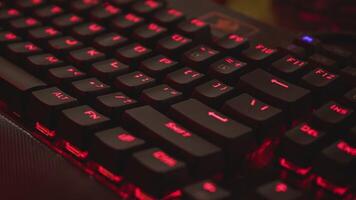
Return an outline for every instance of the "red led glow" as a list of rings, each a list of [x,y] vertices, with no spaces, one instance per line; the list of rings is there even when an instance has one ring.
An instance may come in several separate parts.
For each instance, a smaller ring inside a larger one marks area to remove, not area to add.
[[[209,114],[207,115],[221,122],[225,123],[229,121],[229,119],[213,111],[210,111],[206,114]]]
[[[146,5],[151,8],[157,8],[159,6],[158,2],[151,0],[147,0],[145,1],[145,5]]]
[[[187,41],[189,40],[184,37],[178,34],[173,34],[171,37],[171,39],[175,41],[183,44],[189,42]]]
[[[319,132],[311,127],[307,124],[303,124],[300,128],[299,130],[302,132],[315,138],[319,136]]]
[[[9,9],[8,11],[7,9],[7,14],[11,16],[19,16],[20,14],[18,10],[14,9]]]
[[[39,49],[37,46],[31,43],[30,44],[26,44],[24,47],[29,51],[35,51]]]
[[[100,174],[104,176],[110,180],[116,183],[117,183],[121,182],[123,178],[120,176],[116,175],[102,166],[98,166],[97,170]]]
[[[276,79],[271,79],[271,83],[275,84],[286,89],[290,88],[289,87],[287,84],[280,81]]]
[[[122,95],[117,95],[116,94],[115,99],[119,100],[125,104],[130,104],[134,103],[134,100],[126,96]]]
[[[51,130],[39,122],[36,122],[35,124],[35,128],[40,132],[45,135],[52,138],[53,137],[57,134],[56,133],[54,130]]]
[[[58,99],[64,101],[70,99],[68,95],[67,95],[62,92],[56,91],[57,92],[52,92],[52,95],[56,97]]]
[[[168,122],[165,124],[165,128],[166,127],[176,133],[184,137],[190,137],[193,135],[190,132],[185,129],[174,122]]]
[[[178,95],[178,92],[175,90],[169,87],[165,87],[164,86],[163,91],[165,91],[174,96]]]
[[[308,174],[311,171],[312,167],[308,167],[304,168],[298,166],[290,162],[284,158],[280,158],[279,160],[279,164],[283,167],[291,171],[295,172],[295,173],[303,176]]]
[[[97,120],[101,118],[101,116],[99,114],[92,110],[87,110],[89,111],[85,111],[84,114],[88,116],[90,119]]]
[[[320,76],[325,79],[330,80],[332,80],[336,78],[336,75],[329,72],[323,69],[319,68],[313,72],[315,73],[315,74]]]
[[[157,151],[153,153],[153,157],[154,157],[159,160],[166,165],[170,167],[174,167],[177,163],[177,161],[165,153],[166,152],[161,151]]]
[[[89,5],[95,4],[94,5],[99,3],[99,0],[82,0],[83,3]]]
[[[316,184],[321,187],[334,193],[335,194],[340,195],[340,196],[345,194],[347,192],[348,188],[349,187],[344,187],[335,185],[331,183],[325,179],[319,176],[317,177],[316,178]]]
[[[331,110],[341,115],[347,115],[349,112],[349,110],[340,106],[336,104],[332,104],[329,108]]]
[[[136,139],[136,137],[128,133],[122,133],[117,136],[117,137],[120,141],[127,142],[134,142]]]
[[[198,19],[193,19],[189,22],[192,24],[198,27],[202,27],[206,25],[206,23],[205,22]]]
[[[31,0],[32,4],[37,5],[42,3],[42,0]]]
[[[211,182],[204,182],[202,186],[202,188],[206,191],[211,193],[215,193],[217,190],[217,188],[215,184]]]
[[[118,69],[119,67],[119,63],[116,61],[114,61],[110,63],[110,66],[114,69]]]
[[[5,38],[8,40],[13,40],[17,38],[17,36],[15,34],[11,33],[7,33],[6,35],[5,33]]]
[[[62,12],[62,8],[58,6],[53,6],[51,9],[51,13],[56,14],[61,13]]]
[[[83,73],[74,68],[71,68],[67,69],[67,72],[69,72],[73,74],[75,76],[79,76],[83,75]]]
[[[134,74],[134,78],[138,79],[142,82],[146,82],[151,80],[151,78],[142,73],[136,73],[138,74]]]
[[[147,51],[148,50],[144,47],[140,45],[138,45],[134,47],[134,51],[138,53],[143,53]]]
[[[121,39],[122,37],[118,35],[116,35],[112,37],[113,42],[114,41],[117,41]]]
[[[90,31],[95,32],[101,31],[103,28],[103,27],[97,24],[90,24],[88,28]]]
[[[305,65],[305,62],[302,61],[294,57],[288,57],[287,60],[287,62],[297,66],[301,67]]]
[[[356,156],[356,148],[352,147],[347,143],[343,141],[341,141],[337,144],[337,148],[342,151],[352,156]]]
[[[140,188],[136,187],[134,191],[135,198],[138,200],[155,200],[154,198],[143,192]]]
[[[51,28],[46,28],[45,31],[47,34],[53,36],[53,35],[57,35],[58,33],[59,32],[55,29],[50,27]]]
[[[134,23],[137,23],[141,21],[141,20],[142,19],[137,16],[133,14],[129,13],[130,14],[125,15],[125,19]]]
[[[104,6],[105,9],[108,13],[113,14],[117,14],[120,10],[120,9],[106,2],[105,1]]]
[[[64,147],[67,151],[71,153],[75,156],[80,159],[85,159],[86,157],[87,159],[88,153],[87,151],[83,151],[78,148],[74,146],[70,143],[66,141],[64,141]]]
[[[148,29],[154,32],[158,33],[162,31],[162,28],[156,24],[152,23],[151,22],[148,26]]]
[[[283,193],[287,191],[288,190],[288,186],[284,183],[277,183],[275,187],[275,191],[279,193]]]
[[[72,15],[74,16],[71,16],[69,20],[74,23],[80,22],[82,19],[76,15]]]
[[[51,63],[55,63],[59,62],[58,58],[57,58],[53,56],[47,56],[45,59],[49,62]]]
[[[158,61],[161,63],[166,64],[172,64],[173,61],[168,58],[162,58]]]
[[[244,38],[241,36],[235,34],[231,34],[231,36],[230,34],[228,38],[231,40],[232,40],[237,43],[240,43],[244,41]]]
[[[65,42],[67,45],[72,46],[77,44],[79,42],[77,40],[71,39],[66,39]]]
[[[212,83],[212,87],[217,89],[221,91],[224,91],[228,89],[228,86],[220,82],[217,81]]]
[[[170,15],[172,15],[178,17],[182,16],[182,12],[175,9],[170,9],[166,12]]]
[[[25,21],[26,24],[30,26],[32,26],[36,24],[37,22],[37,20],[33,18],[27,18]]]
[[[189,69],[184,71],[184,75],[188,75],[192,77],[193,78],[200,76],[200,73]]]
[[[87,51],[87,54],[92,57],[96,56],[100,54],[100,52],[94,49],[91,49]]]

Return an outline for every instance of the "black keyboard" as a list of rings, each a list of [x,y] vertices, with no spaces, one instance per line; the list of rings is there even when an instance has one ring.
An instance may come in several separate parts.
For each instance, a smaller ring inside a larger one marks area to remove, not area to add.
[[[340,48],[324,44],[314,37],[307,35],[294,36],[286,32],[290,40],[267,34],[265,39],[241,33],[217,34],[210,21],[186,14],[190,1],[181,1],[187,4],[176,8],[169,1],[151,0],[81,0],[71,1],[15,0],[1,3],[0,14],[0,87],[4,110],[20,124],[33,132],[34,136],[113,190],[123,199],[195,199],[299,200],[312,199],[355,199],[356,195],[356,65],[353,53]]]

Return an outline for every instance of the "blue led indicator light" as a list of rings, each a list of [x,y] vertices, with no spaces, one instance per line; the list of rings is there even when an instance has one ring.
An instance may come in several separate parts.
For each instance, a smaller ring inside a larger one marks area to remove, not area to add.
[[[306,35],[302,37],[302,39],[303,41],[309,43],[311,43],[315,40],[310,36]]]

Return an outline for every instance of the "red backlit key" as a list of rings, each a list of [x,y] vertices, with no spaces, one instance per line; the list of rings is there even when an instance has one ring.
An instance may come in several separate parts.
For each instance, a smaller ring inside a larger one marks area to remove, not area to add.
[[[294,114],[304,114],[303,112],[309,109],[310,103],[310,91],[298,86],[283,80],[261,69],[257,69],[241,77],[239,84],[239,86],[247,92],[258,95],[262,99],[270,103],[278,106],[288,110],[289,113]]]
[[[162,39],[158,41],[157,48],[158,51],[163,54],[171,57],[175,57],[180,58],[182,53],[186,50],[192,45],[192,41],[191,39],[179,34],[173,34],[169,36]]]
[[[49,48],[51,48],[54,52],[61,53],[69,53],[69,51],[76,49],[77,49],[83,46],[83,43],[77,40],[72,37],[68,36],[64,37],[63,37],[56,39],[50,40],[48,43]]]
[[[130,67],[127,65],[120,62],[116,59],[108,59],[110,60],[106,60],[98,62],[93,64],[91,68],[91,72],[97,77],[103,79],[101,80],[109,81],[113,80],[116,76],[127,72],[130,70]]]
[[[267,183],[258,187],[253,196],[248,199],[265,200],[274,200],[278,199],[283,200],[297,200],[310,199],[303,195],[302,191],[299,190],[280,180],[275,180],[275,181]]]
[[[313,161],[316,157],[319,151],[328,144],[326,138],[326,133],[316,128],[308,122],[304,122],[290,130],[286,132],[284,136],[282,137],[280,151],[283,158],[293,163],[301,168],[295,170],[296,174],[305,175],[311,170],[306,168],[310,168]]]
[[[100,4],[97,8],[93,9],[90,13],[90,18],[91,18],[96,21],[101,21],[110,19],[118,14],[122,12],[120,8],[115,6],[116,5],[111,4],[107,2]]]
[[[145,146],[145,141],[137,137],[131,133],[125,130],[120,127],[116,127],[95,133],[92,141],[90,144],[89,152],[94,160],[107,169],[113,172],[117,173],[125,167],[126,161],[130,158],[131,154],[140,150]]]
[[[10,25],[12,29],[19,31],[23,31],[23,30],[32,28],[36,27],[41,26],[41,22],[40,22],[34,18],[28,17],[27,18],[23,18],[15,19],[9,22]]]
[[[187,171],[187,167],[185,163],[179,160],[165,151],[158,148],[151,148],[133,154],[132,158],[129,163],[124,173],[139,186],[144,191],[152,195],[156,196],[161,197],[169,193],[174,191],[180,187],[187,182],[188,175]],[[152,184],[153,181],[156,184]]]
[[[281,122],[283,122],[283,116],[281,110],[262,101],[248,94],[244,93],[236,97],[225,102],[224,106],[223,106],[222,110],[226,113],[259,130],[262,135],[266,136],[270,133],[276,133],[280,127]]]
[[[139,41],[147,45],[155,45],[157,40],[161,38],[167,33],[167,29],[161,26],[154,23],[150,23],[141,26],[136,29],[135,30],[133,33],[133,37]]]
[[[49,6],[42,7],[35,10],[34,13],[39,19],[44,20],[48,20],[58,15],[63,13],[63,9],[60,7],[56,5],[47,5]]]
[[[61,113],[58,121],[57,122],[57,133],[67,141],[82,150],[86,150],[88,147],[90,139],[93,135],[93,133],[108,126],[110,122],[109,118],[99,113],[89,106],[84,105],[64,110]]]
[[[28,117],[32,122],[39,123],[44,126],[53,130],[55,127],[60,111],[67,108],[74,107],[78,103],[76,98],[74,98],[59,89],[55,87],[39,90],[32,92],[31,96],[28,103],[26,107],[26,113]],[[52,137],[55,135],[47,135]]]
[[[108,93],[110,90],[110,86],[103,83],[95,78],[87,78],[89,79],[79,80],[71,83],[71,91],[77,96],[81,98],[94,98],[99,95],[106,93]]]
[[[79,70],[75,67],[71,66],[64,66],[66,67],[61,67],[49,69],[48,72],[47,78],[50,82],[55,84],[57,85],[66,84],[72,81],[73,81],[80,79],[84,79],[82,78],[86,77],[86,73],[83,72]]]
[[[201,83],[206,79],[205,75],[194,70],[186,67],[183,68],[178,70],[170,73],[165,77],[165,82],[172,86],[173,87],[181,91],[187,92],[191,90],[197,85]]]
[[[180,92],[172,88],[165,84],[163,84],[147,89],[146,89],[142,92],[141,97],[140,97],[142,101],[158,109],[164,109],[168,107],[170,105],[176,103],[181,100],[182,100],[183,96],[184,95]]]
[[[83,18],[80,17],[80,16],[73,14],[65,14],[57,17],[52,20],[53,25],[59,29],[59,30],[66,29],[67,29],[73,26],[83,22]]]
[[[60,31],[52,27],[46,26],[45,27],[41,27],[33,29],[28,32],[29,36],[32,40],[39,41],[48,40],[54,38],[59,37],[63,34]]]
[[[75,37],[81,40],[87,40],[91,39],[95,36],[105,31],[105,28],[102,26],[96,23],[86,23],[77,26],[72,29],[72,32]]]
[[[273,63],[271,69],[278,75],[284,78],[291,80],[295,80],[305,73],[308,69],[308,62],[299,59],[293,56],[289,55],[286,56],[278,60]]]
[[[205,199],[214,200],[224,200],[231,199],[231,197],[230,193],[226,190],[222,188],[212,181],[210,180],[205,180],[200,182],[189,185],[183,188],[183,195],[184,199],[191,200],[207,200]]]
[[[162,10],[155,13],[153,17],[155,21],[159,23],[160,24],[167,26],[172,26],[183,20],[185,17],[183,12],[179,10],[171,8],[163,10]]]
[[[144,137],[150,139],[155,143],[167,149],[177,153],[182,159],[188,163],[190,168],[196,173],[200,175],[215,172],[223,167],[223,160],[221,150],[217,147],[198,136],[194,133],[177,123],[167,117],[149,106],[140,107],[125,111],[125,112],[122,118],[124,124],[135,130]]]
[[[275,60],[278,56],[279,53],[277,49],[276,48],[272,48],[262,43],[258,43],[258,44],[252,46],[246,50],[242,52],[242,54],[244,57],[245,58],[252,62],[257,63],[264,63]]]
[[[144,1],[140,1],[132,5],[132,7],[131,7],[134,12],[139,14],[140,15],[149,15],[156,11],[160,9],[164,6],[163,2],[158,0],[142,0]]]
[[[209,74],[215,77],[216,78],[231,82],[236,82],[236,78],[241,76],[247,72],[249,68],[246,63],[231,57],[226,57],[214,63],[209,66]]]
[[[27,56],[40,53],[42,52],[42,49],[36,45],[30,42],[21,42],[19,43],[15,43],[7,45],[7,51],[11,56],[16,57],[17,60],[18,58],[18,56]]]
[[[101,3],[101,0],[76,0],[71,2],[70,3],[70,8],[77,13],[84,12],[89,12],[87,11],[93,8]]]
[[[212,80],[208,82],[198,86],[194,89],[193,93],[193,97],[211,106],[216,107],[220,106],[225,100],[232,96],[234,92],[234,88],[221,82],[217,80]]]
[[[46,0],[16,0],[15,3],[16,7],[18,7],[23,10],[27,10],[42,6],[44,3],[45,5]]]
[[[199,134],[203,137],[224,149],[229,159],[233,161],[239,160],[254,148],[255,140],[253,132],[252,134],[252,129],[242,124],[237,122],[215,110],[205,105],[194,99],[190,99],[185,101],[172,105],[170,111],[171,115],[175,117],[178,120],[190,127]]]
[[[90,47],[89,47],[81,49],[72,51],[69,53],[69,57],[72,62],[78,66],[80,66],[84,67],[89,65],[100,60],[104,60],[106,57],[106,56],[103,52],[99,51],[94,48]]]
[[[219,42],[215,43],[219,50],[234,54],[234,55],[249,47],[249,43],[247,39],[247,38],[244,37],[236,34],[231,34],[217,41]]]
[[[133,94],[137,95],[144,89],[153,86],[155,82],[155,79],[139,71],[135,71],[133,72],[128,74],[122,75],[117,77],[114,83],[116,87],[125,92],[129,94]]]
[[[132,64],[136,64],[140,61],[146,58],[151,54],[152,50],[140,44],[136,43],[134,43],[119,49],[116,52],[116,54],[119,60],[125,63],[132,65]]]
[[[324,105],[315,111],[314,110],[313,116],[315,123],[316,123],[321,127],[326,128],[324,129],[334,130],[338,127],[341,127],[350,126],[350,122],[351,124],[353,120],[354,111],[351,109],[341,104],[332,101]]]
[[[210,25],[207,23],[199,19],[195,18],[188,20],[182,22],[177,25],[177,29],[184,34],[197,40],[201,41],[205,41],[210,39],[211,35]]]
[[[322,150],[320,155],[315,161],[314,167],[317,174],[335,184],[341,184],[343,185],[349,183],[352,179],[352,175],[355,168],[356,160],[356,147],[351,145],[343,140],[339,140],[328,147]]]
[[[7,22],[9,20],[20,17],[22,16],[21,12],[16,9],[12,8],[7,8],[9,9],[1,9],[0,12],[0,21],[3,22]]]
[[[3,44],[17,42],[21,41],[21,37],[20,37],[12,32],[6,31],[2,32],[0,32],[0,42],[1,46]]]
[[[56,67],[60,66],[64,64],[64,61],[51,54],[41,54],[39,55],[35,55],[28,57],[27,58],[28,65],[27,65],[29,70],[36,72],[43,72],[50,68]]]
[[[183,54],[183,63],[187,66],[194,67],[198,69],[199,70],[205,71],[206,66],[210,63],[218,58],[219,53],[220,52],[216,50],[209,47],[209,46],[204,45],[200,45],[196,47]]]
[[[127,34],[132,32],[134,28],[138,27],[140,25],[144,22],[144,18],[142,18],[132,13],[129,13],[125,15],[121,15],[117,17],[115,17],[112,21],[112,25],[114,29],[122,33]]]
[[[141,62],[139,69],[148,74],[149,75],[159,78],[163,78],[167,73],[172,71],[176,69],[178,66],[178,62],[175,61],[165,56],[161,55],[157,55],[157,56],[150,58]]]
[[[102,51],[105,51],[109,53],[113,50],[119,47],[121,47],[128,42],[128,40],[127,38],[116,33],[109,33],[98,36],[94,40],[93,46]]]
[[[116,118],[119,118],[120,116],[125,110],[130,109],[138,105],[138,102],[134,99],[120,92],[114,92],[116,93],[112,93],[105,95],[99,96],[96,98],[94,103],[98,110],[109,116],[112,116]]]

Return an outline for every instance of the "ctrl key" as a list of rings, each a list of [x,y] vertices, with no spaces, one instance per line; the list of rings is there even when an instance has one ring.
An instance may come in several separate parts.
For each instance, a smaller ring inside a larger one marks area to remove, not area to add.
[[[157,148],[153,148],[145,150],[133,154],[132,158],[128,164],[125,173],[129,179],[135,183],[145,192],[152,195],[157,197],[161,197],[177,189],[183,185],[187,181],[188,175],[186,164],[183,162],[178,160],[164,151]]]

